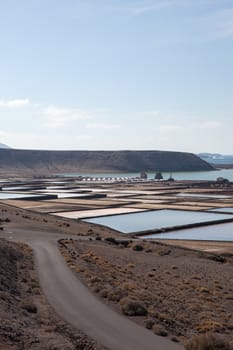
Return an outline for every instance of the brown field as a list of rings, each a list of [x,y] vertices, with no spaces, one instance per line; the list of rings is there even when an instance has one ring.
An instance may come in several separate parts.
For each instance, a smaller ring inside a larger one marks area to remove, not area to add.
[[[104,240],[87,242],[65,241],[66,248],[62,247],[62,252],[66,258],[68,263],[89,288],[107,303],[120,312],[127,313],[124,308],[126,303],[136,302],[146,309],[146,314],[142,316],[130,316],[137,322],[151,329],[157,334],[162,334],[178,341],[185,342],[196,334],[205,333],[210,331],[224,335],[225,339],[232,341],[233,319],[233,255],[217,255],[185,249],[178,247],[173,247],[157,242],[152,243],[146,242],[135,242],[129,243],[126,248],[123,244],[115,244],[114,240],[109,242]]]

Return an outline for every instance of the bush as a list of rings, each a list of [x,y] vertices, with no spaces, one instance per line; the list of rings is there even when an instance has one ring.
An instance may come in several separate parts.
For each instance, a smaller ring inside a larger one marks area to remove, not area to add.
[[[154,325],[154,321],[151,319],[146,319],[144,322],[145,327],[148,329],[152,329],[153,325]]]
[[[126,248],[128,247],[128,245],[132,242],[131,240],[127,240],[123,239],[124,240],[118,240],[113,237],[106,237],[105,240],[107,242],[114,245],[120,245]]]
[[[200,335],[196,336],[191,339],[186,346],[186,350],[233,350],[233,348],[229,343],[219,336],[217,336],[211,333],[206,333],[208,334]]]
[[[106,237],[105,240],[106,242],[117,245],[119,244],[117,240],[113,237]]]
[[[168,334],[168,333],[163,326],[162,326],[158,324],[154,324],[152,328],[153,332],[157,335],[166,337]]]
[[[118,240],[118,243],[122,245],[123,247],[127,248],[129,245],[130,244],[133,242],[130,240]]]
[[[117,289],[115,288],[114,290],[110,291],[109,291],[108,295],[108,299],[111,301],[115,302],[119,302],[122,298],[126,296],[126,292],[122,291],[123,290]]]
[[[209,259],[217,262],[224,263],[227,261],[226,258],[220,255],[209,255],[208,258]]]
[[[137,244],[133,246],[133,250],[136,251],[143,251],[143,249],[144,249],[142,245],[138,244]]]
[[[147,315],[147,311],[145,307],[140,302],[131,300],[127,298],[124,298],[120,301],[122,313],[128,316],[145,316]]]

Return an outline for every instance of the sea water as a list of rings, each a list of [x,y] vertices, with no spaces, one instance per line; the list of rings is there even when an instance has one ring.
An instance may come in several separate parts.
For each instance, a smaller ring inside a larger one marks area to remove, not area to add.
[[[215,181],[219,177],[227,178],[229,181],[233,181],[233,169],[223,169],[221,170],[208,171],[176,172],[162,172],[164,180],[168,179],[171,175],[175,180],[204,180]],[[77,177],[79,176],[97,178],[95,179],[102,178],[123,178],[128,177],[130,178],[135,177],[139,177],[140,173],[133,172],[129,173],[119,172],[121,173],[110,172],[112,173],[100,173],[92,172],[84,173],[81,172],[77,173],[71,173],[55,174],[62,177]],[[153,179],[155,175],[155,172],[147,172],[148,179]]]

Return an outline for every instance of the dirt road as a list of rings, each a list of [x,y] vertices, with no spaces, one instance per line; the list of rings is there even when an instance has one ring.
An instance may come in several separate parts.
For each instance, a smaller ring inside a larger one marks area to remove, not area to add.
[[[0,236],[10,240],[27,243],[32,247],[35,253],[36,263],[42,287],[50,303],[60,316],[75,327],[83,331],[101,344],[105,346],[110,350],[175,350],[184,349],[181,345],[172,342],[167,339],[154,335],[153,333],[131,321],[125,317],[117,313],[103,303],[90,292],[71,271],[67,266],[57,247],[57,240],[60,238],[65,238],[65,235],[50,232],[50,233],[28,230],[14,230],[12,231],[7,230],[1,231]]]

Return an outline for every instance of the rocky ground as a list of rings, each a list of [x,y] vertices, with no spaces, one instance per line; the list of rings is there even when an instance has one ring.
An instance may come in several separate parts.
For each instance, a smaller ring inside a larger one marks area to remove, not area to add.
[[[194,251],[189,249],[169,246],[161,243],[135,242],[119,242],[112,238],[100,240],[98,239],[85,242],[68,240],[60,242],[61,251],[66,258],[69,265],[92,291],[114,308],[148,328],[157,334],[170,337],[172,340],[184,343],[196,334],[202,334],[210,331],[219,334],[228,341],[232,341],[233,319],[233,255],[227,253],[226,256]]]

